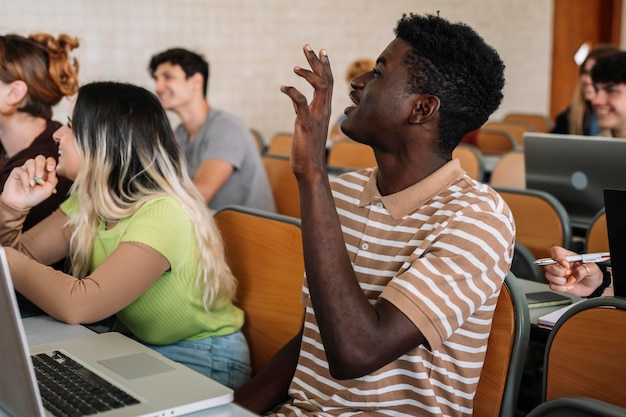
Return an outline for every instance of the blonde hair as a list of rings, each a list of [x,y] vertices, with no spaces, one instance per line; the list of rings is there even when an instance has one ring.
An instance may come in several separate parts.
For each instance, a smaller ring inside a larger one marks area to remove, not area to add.
[[[56,37],[46,33],[33,33],[26,38],[18,35],[10,35],[0,36],[0,80],[6,84],[19,80],[23,81],[28,87],[27,93],[17,111],[25,112],[37,117],[41,117],[49,120],[52,116],[52,106],[58,104],[63,97],[74,95],[78,88],[78,61],[70,56],[70,52],[79,46],[79,40],[64,33]]]
[[[234,298],[237,282],[226,262],[222,240],[212,215],[187,173],[185,163],[164,110],[156,97],[145,89],[128,84],[109,82],[98,82],[85,85],[79,90],[72,121],[72,127],[82,160],[82,165],[71,190],[79,200],[80,212],[69,220],[73,230],[71,241],[72,273],[79,278],[85,277],[89,271],[95,233],[100,222],[115,221],[131,216],[147,201],[162,196],[168,196],[179,202],[195,228],[197,246],[193,248],[199,259],[196,287],[201,291],[204,305],[207,310],[218,309],[230,303]]]

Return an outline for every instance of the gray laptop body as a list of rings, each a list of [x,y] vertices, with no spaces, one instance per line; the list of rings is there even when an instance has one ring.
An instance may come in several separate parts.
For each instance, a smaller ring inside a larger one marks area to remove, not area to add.
[[[44,352],[57,351],[84,365],[88,369],[137,399],[140,403],[96,414],[100,416],[176,416],[225,404],[231,402],[233,397],[232,390],[182,365],[168,359],[138,342],[118,333],[104,333],[37,346],[28,347],[8,267],[4,249],[0,248],[0,327],[2,334],[0,345],[0,406],[12,416],[52,416],[44,408],[30,355]]]
[[[592,219],[604,205],[603,190],[609,188],[626,189],[626,140],[622,139],[600,137],[548,134],[528,132],[524,134],[524,145],[526,177],[526,187],[546,191],[558,199],[568,211],[573,226],[585,229],[590,225]]]

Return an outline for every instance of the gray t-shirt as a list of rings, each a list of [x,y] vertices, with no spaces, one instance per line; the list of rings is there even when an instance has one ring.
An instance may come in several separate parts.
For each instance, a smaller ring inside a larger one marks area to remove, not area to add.
[[[257,145],[250,131],[240,119],[235,116],[224,111],[212,108],[193,142],[187,143],[188,132],[181,123],[175,130],[176,138],[184,153],[188,167],[188,172],[192,179],[201,163],[208,159],[219,159],[231,163],[234,169],[231,175],[209,203],[209,207],[215,211],[228,205],[240,205],[273,212],[276,211],[273,196]]]

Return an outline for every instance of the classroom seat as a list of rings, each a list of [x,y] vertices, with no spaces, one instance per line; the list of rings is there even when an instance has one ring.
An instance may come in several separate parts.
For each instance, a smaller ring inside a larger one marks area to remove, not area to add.
[[[588,229],[587,230],[585,240],[585,252],[589,253],[600,252],[609,252],[608,228],[607,227],[606,213],[603,207],[593,218]]]
[[[565,397],[552,400],[541,403],[528,413],[526,417],[622,417],[626,416],[626,408],[619,407],[605,402],[582,396],[576,396],[572,397]]]
[[[511,266],[511,272],[513,272],[517,278],[529,280],[537,282],[545,282],[541,268],[534,264],[535,257],[529,249],[520,242],[519,241],[514,244],[514,253]]]
[[[275,202],[277,213],[293,217],[300,218],[300,202],[299,191],[297,181],[290,167],[289,157],[284,155],[276,155],[267,153],[261,156]]]
[[[475,397],[473,415],[484,417],[507,417],[514,416],[522,377],[524,363],[528,346],[530,334],[530,319],[524,291],[514,274],[509,272],[504,280],[493,317],[491,332],[489,336],[486,355]]]
[[[452,159],[459,159],[462,169],[465,170],[469,177],[479,181],[483,181],[485,172],[484,164],[485,165],[483,154],[478,148],[472,145],[460,143],[453,151],[452,154]]]
[[[516,240],[528,248],[535,258],[550,257],[550,247],[557,245],[568,249],[572,249],[572,230],[569,215],[563,205],[552,195],[543,191],[532,189],[519,189],[507,187],[492,187],[501,195],[511,210],[516,224]]]
[[[516,144],[516,148],[523,148],[524,144],[524,133],[529,132],[535,131],[535,128],[530,124],[525,122],[517,121],[491,121],[484,124],[482,128],[493,130],[505,131],[511,134],[515,140]]]
[[[535,131],[543,133],[548,133],[552,129],[553,123],[551,119],[547,116],[543,114],[536,113],[532,113],[510,112],[505,115],[503,119],[505,121],[519,121],[527,123],[534,127]]]
[[[518,150],[505,153],[496,163],[490,175],[489,183],[493,186],[497,186],[515,188],[526,189],[525,156],[523,151]]]
[[[281,132],[275,134],[270,141],[267,146],[266,153],[276,155],[285,155],[289,156],[291,153],[291,148],[293,140],[293,133],[285,132]]]
[[[484,154],[494,155],[495,154],[503,154],[510,151],[518,149],[518,146],[516,141],[512,134],[504,130],[492,129],[483,127],[478,130],[475,139],[476,147]]]
[[[626,362],[624,358],[626,354],[626,299],[611,297],[600,297],[581,301],[574,305],[561,316],[549,334],[546,344],[544,360],[544,375],[542,391],[542,400],[546,401],[564,397],[581,396],[592,398],[622,407],[626,407]]]
[[[354,141],[345,141],[336,143],[332,146],[328,152],[327,165],[334,168],[348,168],[353,169],[364,168],[368,168],[377,166],[377,162],[375,158],[374,153],[371,147]]]
[[[303,323],[304,307],[301,301],[301,293],[304,276],[304,265],[300,221],[291,217],[240,206],[229,206],[218,211],[214,217],[224,241],[227,262],[238,281],[238,287],[235,302],[245,313],[245,322],[242,329],[250,348],[253,375],[259,372],[277,352],[281,348],[299,332]]]

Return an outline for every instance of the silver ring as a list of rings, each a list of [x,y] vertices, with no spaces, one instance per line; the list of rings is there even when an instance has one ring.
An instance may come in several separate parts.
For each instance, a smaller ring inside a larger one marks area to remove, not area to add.
[[[582,265],[585,269],[587,273],[588,276],[590,272],[588,268],[585,263],[582,263]]]

